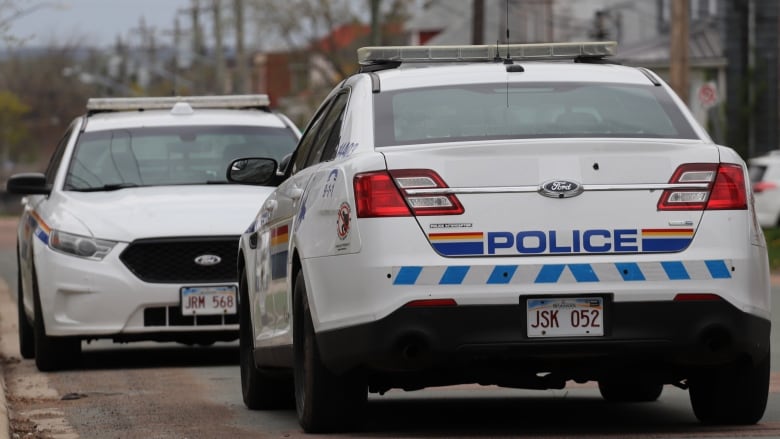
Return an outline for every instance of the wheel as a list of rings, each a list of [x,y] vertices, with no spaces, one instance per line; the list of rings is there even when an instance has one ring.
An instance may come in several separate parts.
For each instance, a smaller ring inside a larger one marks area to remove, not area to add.
[[[240,328],[239,333],[240,371],[243,401],[248,408],[254,410],[283,409],[292,408],[294,404],[293,385],[289,373],[267,371],[256,366],[254,356],[252,323],[250,315],[248,293],[245,272],[242,271],[239,283],[239,320]]]
[[[33,321],[34,351],[35,359],[37,368],[41,371],[53,371],[65,369],[72,367],[78,362],[81,352],[81,343],[80,339],[73,337],[56,337],[46,335],[41,306],[35,269],[33,269],[34,323]]]
[[[294,296],[295,303],[293,323],[294,375],[296,408],[299,422],[306,433],[318,433],[351,430],[357,427],[365,408],[367,396],[367,386],[365,380],[354,372],[341,375],[336,375],[326,368],[321,361],[308,302],[303,274],[299,271],[295,277]]]
[[[20,353],[23,359],[32,359],[35,355],[35,342],[33,326],[31,325],[24,309],[24,300],[21,273],[19,266],[19,261],[17,257],[17,281],[18,311],[18,328]]]
[[[711,424],[720,424],[747,425],[757,423],[763,416],[768,399],[770,364],[770,356],[767,352],[766,357],[755,363],[745,360],[717,367],[700,370],[694,375],[688,379],[691,404],[695,415],[702,423]]]
[[[598,382],[600,393],[605,400],[611,402],[649,402],[656,401],[660,396],[663,390],[663,384],[657,383],[650,381],[645,381],[640,378],[621,378],[615,379],[605,379]]]

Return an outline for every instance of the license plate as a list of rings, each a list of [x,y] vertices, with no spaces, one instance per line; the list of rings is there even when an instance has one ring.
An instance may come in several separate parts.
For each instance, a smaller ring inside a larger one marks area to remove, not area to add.
[[[602,297],[552,298],[537,298],[527,299],[527,336],[540,338],[549,337],[604,336],[604,302]]]
[[[209,286],[207,287],[185,287],[181,288],[181,313],[186,316],[199,315],[237,314],[237,288],[234,286]]]

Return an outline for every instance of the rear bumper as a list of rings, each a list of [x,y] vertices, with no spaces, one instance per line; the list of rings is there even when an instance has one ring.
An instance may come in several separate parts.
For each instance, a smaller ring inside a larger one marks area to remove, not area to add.
[[[686,370],[698,366],[727,362],[739,357],[761,358],[769,352],[770,321],[739,310],[725,301],[687,302],[612,302],[605,305],[605,336],[549,339],[527,338],[525,307],[507,305],[481,306],[459,306],[435,308],[402,308],[378,321],[335,330],[320,332],[317,337],[321,355],[326,365],[336,372],[359,368],[378,373],[425,373],[436,371],[458,375],[478,374],[480,370],[500,370],[525,371],[533,374],[556,371],[570,379],[598,379],[598,375],[619,368],[633,367],[652,370],[670,381],[685,378]],[[483,382],[485,378],[474,376],[459,381]]]

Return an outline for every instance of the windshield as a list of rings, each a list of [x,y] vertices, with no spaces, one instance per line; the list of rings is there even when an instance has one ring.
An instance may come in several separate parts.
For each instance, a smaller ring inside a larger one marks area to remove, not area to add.
[[[229,163],[235,159],[245,157],[261,157],[274,158],[279,162],[294,150],[298,140],[290,129],[252,126],[173,126],[172,127],[132,128],[82,133],[78,141],[64,186],[66,190],[86,191],[99,190],[114,190],[128,187],[193,184],[227,183],[226,172]]]
[[[501,83],[497,84],[469,84],[388,91],[374,95],[376,146],[384,146],[455,141],[530,138],[603,137],[670,138],[697,139],[695,132],[663,88],[649,85],[586,83],[536,83],[514,84]]]

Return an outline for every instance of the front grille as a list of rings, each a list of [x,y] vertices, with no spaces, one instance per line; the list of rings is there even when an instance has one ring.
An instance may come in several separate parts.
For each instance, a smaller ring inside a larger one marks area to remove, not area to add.
[[[132,242],[120,255],[120,260],[141,280],[152,283],[214,283],[221,282],[228,283],[237,282],[237,269],[238,235],[229,237],[202,237],[145,239]],[[196,264],[195,259],[204,255],[216,255],[222,260],[214,265],[207,266]]]

